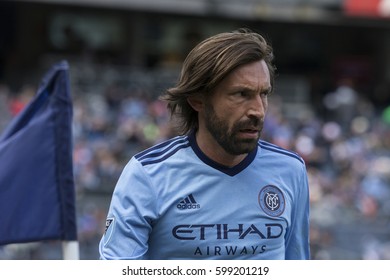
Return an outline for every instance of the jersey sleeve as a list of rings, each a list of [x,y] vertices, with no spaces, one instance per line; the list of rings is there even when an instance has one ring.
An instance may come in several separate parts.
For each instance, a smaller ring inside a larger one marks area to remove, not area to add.
[[[133,157],[123,171],[115,187],[107,217],[106,224],[106,230],[99,244],[100,259],[147,259],[149,235],[152,229],[152,224],[157,216],[156,212],[157,197],[149,179],[139,162]]]
[[[294,204],[294,208],[292,212],[292,220],[291,227],[288,232],[286,240],[286,253],[285,258],[292,260],[301,260],[310,259],[309,229],[309,213],[310,209],[309,202],[309,190],[307,174],[305,165],[303,163],[300,174],[296,191],[296,200]]]

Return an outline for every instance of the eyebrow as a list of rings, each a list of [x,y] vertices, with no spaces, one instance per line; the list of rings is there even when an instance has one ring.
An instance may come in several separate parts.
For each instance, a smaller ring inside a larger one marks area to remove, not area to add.
[[[273,89],[273,88],[274,87],[270,86],[266,88],[261,90],[261,92],[263,92],[272,93]]]
[[[255,90],[251,87],[249,87],[245,85],[232,85],[231,88],[233,91],[240,90],[253,91],[251,92],[257,91]],[[262,93],[266,92],[271,93],[273,89],[272,86],[268,86],[270,87],[263,88],[259,91]]]

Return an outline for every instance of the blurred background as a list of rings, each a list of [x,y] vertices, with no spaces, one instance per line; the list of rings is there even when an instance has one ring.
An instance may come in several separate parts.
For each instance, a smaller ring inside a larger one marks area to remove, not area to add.
[[[0,1],[0,133],[33,97],[44,72],[54,63],[64,59],[69,62],[74,111],[74,170],[76,189],[78,229],[81,259],[98,259],[98,241],[104,230],[107,210],[115,184],[125,164],[136,152],[174,135],[165,106],[157,97],[177,80],[181,64],[189,50],[202,39],[217,33],[243,27],[247,27],[262,34],[271,42],[276,56],[277,78],[263,134],[264,139],[297,152],[305,159],[309,176],[311,207],[311,247],[313,259],[390,259],[390,0],[103,0],[32,0],[28,1]],[[49,242],[7,245],[0,248],[0,259],[62,259],[61,242]]]

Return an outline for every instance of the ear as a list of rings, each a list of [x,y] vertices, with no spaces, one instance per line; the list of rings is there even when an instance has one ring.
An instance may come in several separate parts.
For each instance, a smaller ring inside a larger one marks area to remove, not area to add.
[[[198,112],[203,109],[204,104],[204,100],[203,100],[201,95],[194,95],[196,96],[191,96],[187,98],[187,101],[194,110]]]

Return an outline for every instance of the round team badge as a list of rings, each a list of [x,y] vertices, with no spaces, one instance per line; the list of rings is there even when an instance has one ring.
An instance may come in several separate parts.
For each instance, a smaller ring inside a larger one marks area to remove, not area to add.
[[[274,217],[278,217],[279,216],[284,212],[285,206],[285,199],[283,194],[278,187],[271,185],[267,185],[262,188],[259,194],[258,199],[259,204],[263,211],[270,216]]]

